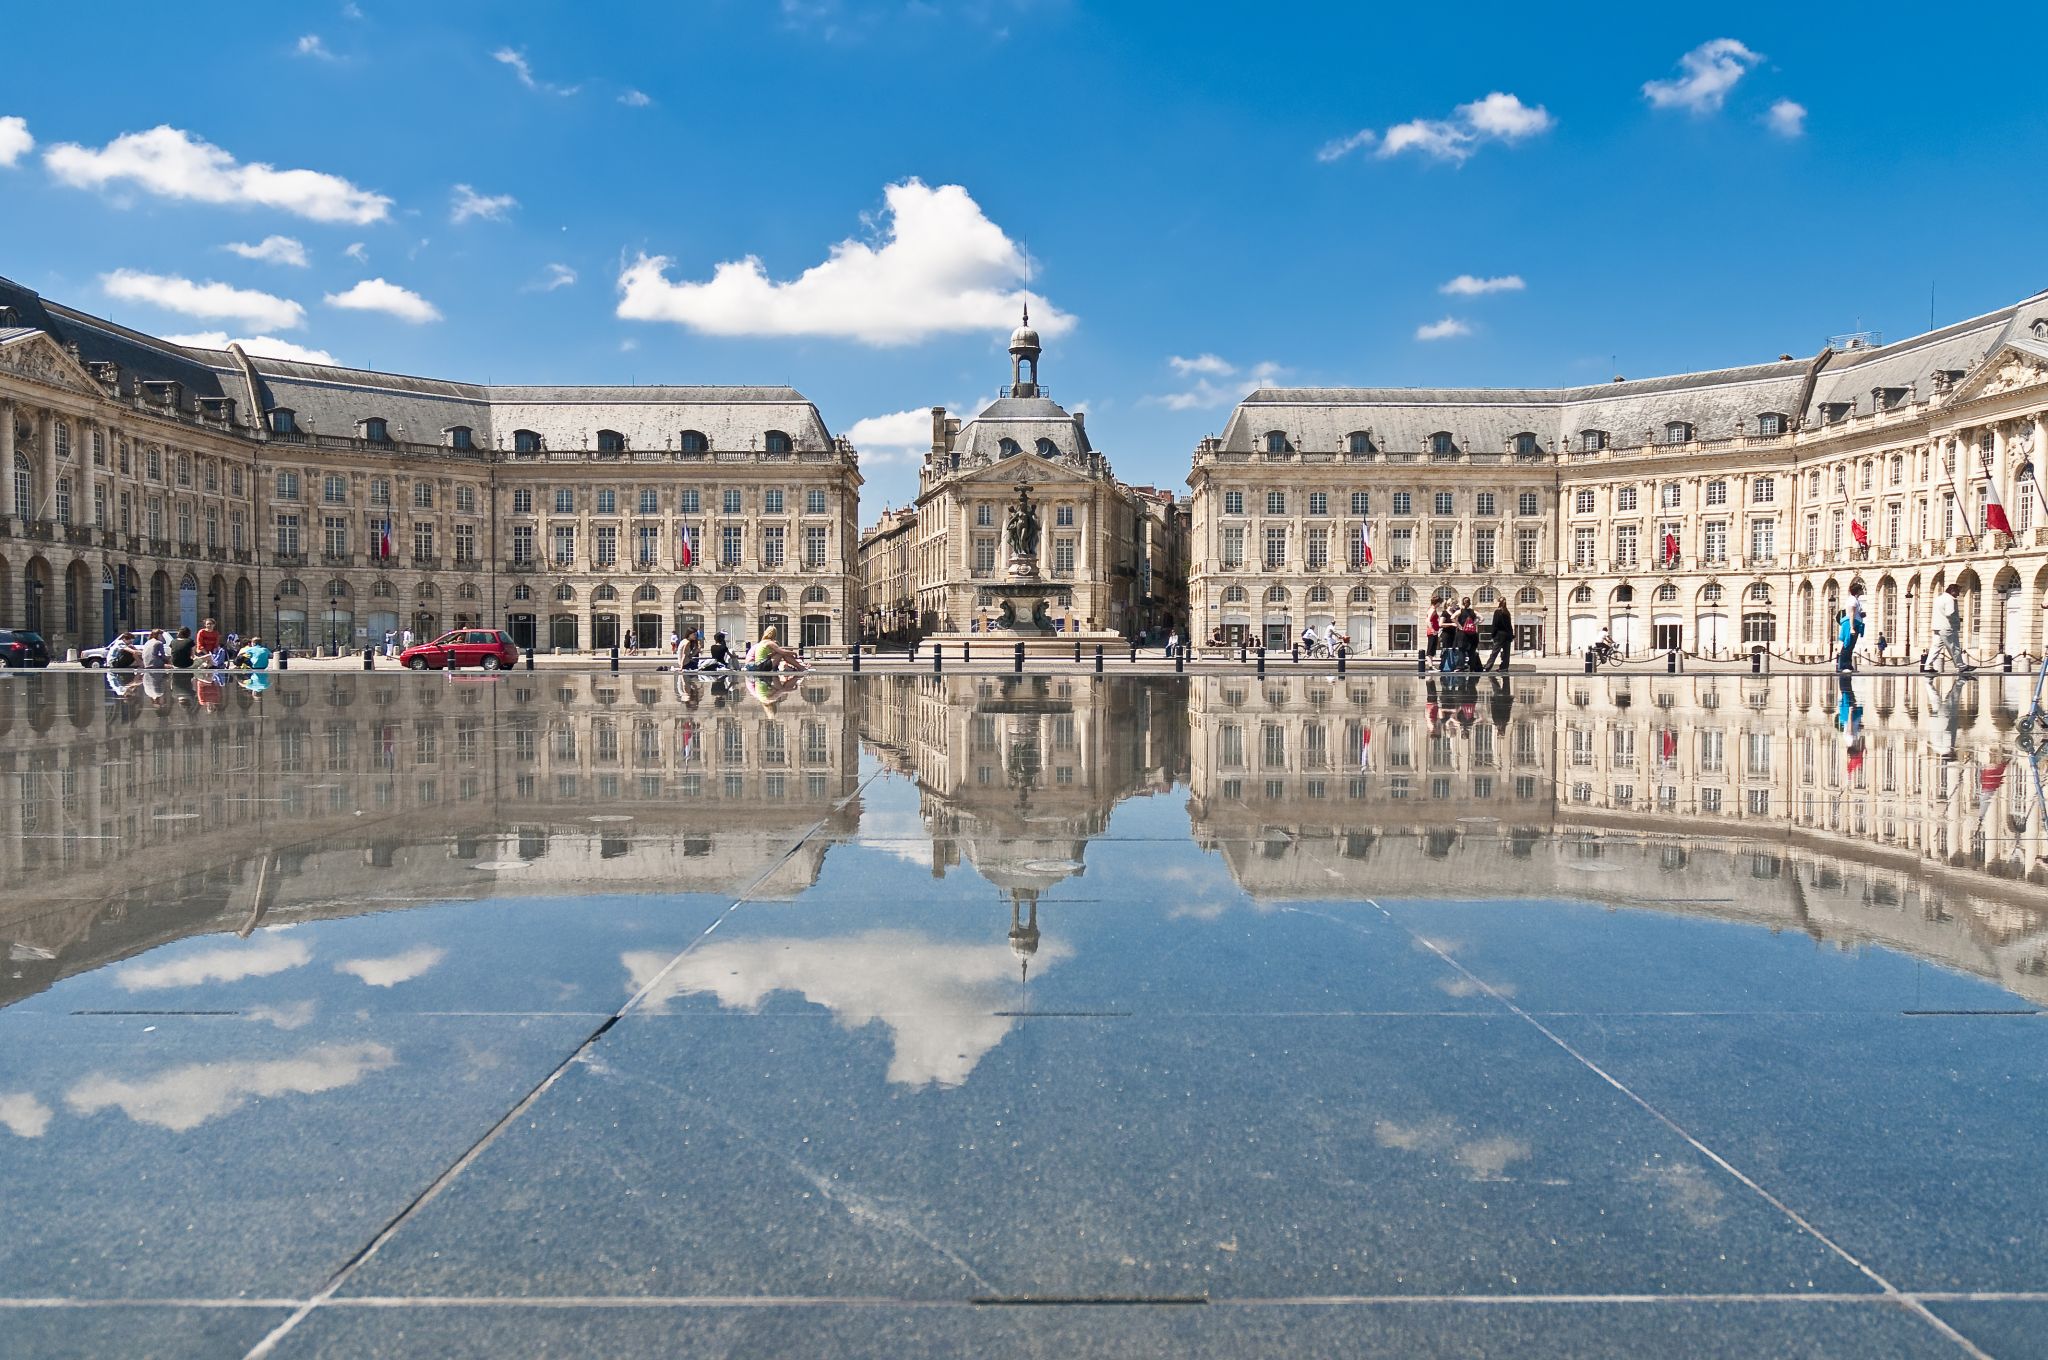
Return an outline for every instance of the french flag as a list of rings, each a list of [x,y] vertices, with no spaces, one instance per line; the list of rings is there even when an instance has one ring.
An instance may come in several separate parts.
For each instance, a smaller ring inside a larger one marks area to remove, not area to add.
[[[1850,525],[1851,535],[1859,548],[1869,548],[1869,535],[1866,526],[1858,519],[1852,518]]]
[[[694,565],[695,553],[690,528],[686,525],[679,527],[679,565],[686,568]]]
[[[1359,530],[1359,537],[1362,565],[1370,567],[1374,561],[1372,546],[1370,540],[1370,528],[1368,523],[1361,523]]]
[[[2005,533],[2009,535],[2013,532],[2010,521],[2000,495],[1996,480],[1994,477],[1987,482],[1988,490],[1988,498],[1985,511],[1986,525],[1989,530]]]
[[[1667,531],[1663,537],[1663,556],[1666,563],[1674,563],[1678,560],[1680,547],[1678,538],[1675,533]]]
[[[392,554],[390,536],[390,520],[380,521],[378,547],[378,555],[380,559],[389,559]]]

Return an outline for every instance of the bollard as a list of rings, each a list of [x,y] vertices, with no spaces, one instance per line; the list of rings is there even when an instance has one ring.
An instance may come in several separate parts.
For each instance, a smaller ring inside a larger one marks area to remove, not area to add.
[[[942,673],[943,661],[943,643],[935,643],[932,656],[934,674]]]
[[[461,666],[459,654],[451,647],[446,656],[446,669],[452,673],[460,670]]]
[[[616,643],[610,647],[610,663],[609,668],[611,672],[616,673],[620,670],[620,649]]]
[[[1667,655],[1667,674],[1677,674],[1680,669],[1679,653],[1675,648],[1670,650]]]
[[[861,647],[857,644],[851,649],[851,670],[857,674],[861,669]]]
[[[1013,664],[1015,673],[1022,674],[1024,670],[1025,660],[1025,645],[1021,640],[1014,644]]]
[[[1762,649],[1754,649],[1751,654],[1752,668],[1752,674],[1762,674],[1764,669],[1764,658],[1765,654]]]
[[[1184,646],[1174,650],[1174,658],[1176,674],[1184,673],[1185,665],[1186,650]]]
[[[535,648],[529,647],[524,650],[524,661],[525,669],[529,672],[534,671]]]
[[[1341,646],[1336,651],[1336,672],[1339,677],[1343,677],[1346,673],[1346,663],[1349,649]]]
[[[1094,651],[1094,670],[1098,674],[1103,673],[1104,659],[1104,649],[1102,644],[1096,644]]]
[[[1427,650],[1419,648],[1417,652],[1417,674],[1422,675],[1427,673]]]
[[[365,646],[362,653],[363,670],[368,671],[374,670],[374,649]]]
[[[1300,644],[1297,642],[1291,646],[1292,658],[1294,664],[1299,665],[1301,658],[1301,651]]]
[[[1137,659],[1137,644],[1134,642],[1130,644],[1129,663],[1134,664]]]
[[[1074,643],[1074,654],[1073,658],[1074,664],[1080,664],[1082,661],[1082,643],[1077,639]]]
[[[963,666],[971,663],[971,644],[967,642],[963,641],[961,645],[961,662]]]
[[[290,658],[290,652],[288,648],[280,647],[277,652],[278,669],[282,671],[288,669]]]
[[[1584,655],[1584,673],[1590,675],[1596,672],[1596,661],[1594,649],[1588,648]]]
[[[1247,649],[1245,644],[1241,641],[1239,649],[1239,663],[1241,666],[1247,663]]]
[[[1256,673],[1261,679],[1266,675],[1266,649],[1261,645],[1256,658]]]
[[[2014,658],[2012,654],[2008,653],[2004,656],[2003,665],[2003,672],[2010,675],[2014,670]]]

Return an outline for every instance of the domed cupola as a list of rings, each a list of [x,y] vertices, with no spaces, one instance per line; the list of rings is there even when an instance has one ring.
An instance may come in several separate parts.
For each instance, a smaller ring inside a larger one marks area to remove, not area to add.
[[[1038,364],[1041,348],[1038,333],[1029,325],[1028,302],[1023,309],[1022,324],[1011,334],[1009,350],[1013,363],[1013,373],[1010,395],[1014,397],[1034,397],[1038,395]]]

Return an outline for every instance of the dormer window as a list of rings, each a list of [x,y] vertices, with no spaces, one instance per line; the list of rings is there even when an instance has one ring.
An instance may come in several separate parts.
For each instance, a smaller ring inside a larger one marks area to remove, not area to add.
[[[1604,431],[1595,429],[1585,429],[1580,434],[1581,452],[1591,452],[1603,450],[1608,447],[1608,433]]]
[[[514,431],[513,442],[515,453],[532,454],[542,452],[545,447],[544,439],[538,432],[528,429],[519,429]]]
[[[272,433],[279,435],[290,435],[298,433],[295,410],[289,408],[272,408],[269,414],[269,426]]]
[[[1428,439],[1428,450],[1432,456],[1446,456],[1456,452],[1455,442],[1451,433],[1446,431],[1439,431],[1431,434]]]
[[[597,451],[602,454],[623,454],[627,449],[627,439],[621,432],[608,429],[602,429],[597,432]]]
[[[1691,441],[1693,437],[1693,428],[1690,423],[1682,421],[1669,421],[1664,428],[1664,442],[1668,444],[1683,444]]]
[[[766,451],[771,454],[786,454],[792,451],[792,443],[791,438],[787,433],[777,430],[771,430],[766,433],[764,446]]]
[[[1002,458],[1012,457],[1021,452],[1021,446],[1015,439],[1004,437],[998,441],[998,455]]]
[[[444,431],[450,447],[457,450],[470,450],[474,448],[473,432],[471,427],[463,426],[453,426]]]
[[[1058,447],[1051,439],[1041,438],[1036,441],[1036,451],[1039,456],[1048,459],[1056,459],[1061,455]]]
[[[1534,456],[1540,452],[1539,440],[1534,432],[1524,431],[1512,436],[1512,451],[1519,456]]]
[[[1776,437],[1785,433],[1786,421],[1784,414],[1766,411],[1758,416],[1758,434],[1762,437]]]
[[[1832,424],[1845,420],[1853,410],[1853,403],[1839,402],[1823,403],[1822,409],[1824,422]]]
[[[709,443],[705,434],[695,430],[686,430],[681,433],[678,447],[684,454],[703,454],[709,450]]]
[[[1348,451],[1353,454],[1370,454],[1374,451],[1372,438],[1369,433],[1361,431],[1349,434],[1347,438]]]
[[[1874,390],[1874,407],[1879,410],[1893,410],[1903,405],[1908,396],[1909,389],[1892,387],[1878,389]]]
[[[360,437],[367,442],[376,443],[389,443],[388,423],[383,417],[369,417],[359,422]]]
[[[2036,340],[2048,341],[2048,317],[2044,317],[2035,320],[2031,325],[2031,332]]]
[[[1267,432],[1264,436],[1264,449],[1267,454],[1284,454],[1289,452],[1289,445],[1285,432],[1275,430]]]
[[[211,397],[201,399],[199,404],[204,415],[225,424],[231,424],[235,418],[236,400],[230,397]]]

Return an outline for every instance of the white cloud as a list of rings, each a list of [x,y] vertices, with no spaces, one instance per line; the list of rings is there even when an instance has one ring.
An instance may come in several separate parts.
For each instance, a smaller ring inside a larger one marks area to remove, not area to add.
[[[1436,322],[1419,326],[1415,333],[1415,339],[1422,341],[1428,341],[1465,336],[1471,334],[1471,327],[1464,320],[1447,316]]]
[[[1473,102],[1457,106],[1450,119],[1416,119],[1391,126],[1381,135],[1368,128],[1325,144],[1316,155],[1321,162],[1337,161],[1355,150],[1377,144],[1376,156],[1385,159],[1411,152],[1460,165],[1487,142],[1514,144],[1552,129],[1557,121],[1544,107],[1524,105],[1514,94],[1494,91]]]
[[[440,320],[442,314],[429,302],[418,294],[379,277],[361,281],[341,293],[326,295],[325,300],[331,306],[352,310],[382,312],[414,325]]]
[[[1796,138],[1803,135],[1808,111],[1804,106],[1792,100],[1781,98],[1771,105],[1764,119],[1766,126],[1774,133],[1785,138]]]
[[[1671,80],[1652,80],[1642,85],[1643,94],[1653,106],[1660,108],[1679,108],[1695,114],[1715,113],[1722,107],[1729,92],[1762,57],[1733,38],[1718,38],[1702,44],[1683,55],[1678,62],[1685,75]]]
[[[521,291],[538,292],[551,292],[561,288],[574,285],[578,278],[577,271],[562,263],[550,262],[544,266],[544,276],[536,282],[528,285]]]
[[[358,21],[364,19],[364,13],[360,7],[351,0],[341,6],[341,14],[348,19]]]
[[[256,243],[230,242],[221,248],[247,260],[305,268],[309,262],[305,247],[297,239],[282,235],[271,235]]]
[[[617,102],[628,107],[641,108],[651,105],[653,101],[647,94],[637,89],[628,88],[617,97]]]
[[[1468,274],[1461,274],[1441,285],[1438,292],[1448,295],[1457,296],[1479,296],[1499,292],[1522,291],[1526,285],[1520,275],[1481,277]]]
[[[335,964],[335,971],[353,975],[369,986],[388,988],[420,977],[437,965],[446,955],[446,949],[430,946],[420,946],[389,957],[347,960]]]
[[[325,1092],[351,1085],[367,1074],[393,1066],[396,1057],[388,1046],[374,1043],[319,1045],[291,1059],[197,1063],[172,1069],[150,1079],[134,1080],[98,1075],[85,1078],[66,1092],[65,1103],[75,1114],[90,1115],[107,1108],[118,1108],[135,1122],[182,1132],[245,1105],[250,1099]]]
[[[246,1019],[262,1023],[267,1023],[278,1029],[286,1031],[296,1030],[311,1022],[315,1013],[315,1003],[307,998],[299,1001],[274,1006],[260,1005],[247,1008],[243,1014]]]
[[[707,993],[728,1009],[755,1010],[773,992],[792,991],[830,1011],[841,1026],[851,1032],[880,1021],[893,1039],[886,1079],[905,1086],[958,1086],[1015,1025],[1014,1018],[994,1013],[1013,1007],[1020,962],[1004,944],[954,944],[915,931],[878,929],[840,937],[742,940],[717,943],[694,950],[664,975],[646,1003],[657,1009],[676,996]],[[636,992],[675,959],[674,951],[649,950],[622,954],[630,988]],[[1040,973],[1072,955],[1071,945],[1048,938],[1032,958],[1033,973]]]
[[[304,942],[278,933],[265,933],[243,944],[191,953],[162,963],[133,965],[115,971],[115,982],[128,992],[163,990],[268,976],[304,965],[311,959],[310,949]]]
[[[451,222],[457,224],[475,218],[497,221],[503,220],[511,210],[519,206],[516,198],[510,195],[480,195],[470,185],[458,183],[452,189]]]
[[[344,248],[344,255],[349,258],[364,263],[368,262],[368,252],[364,242],[353,242]]]
[[[1527,1141],[1506,1135],[1466,1138],[1454,1119],[1434,1114],[1407,1125],[1384,1119],[1374,1123],[1374,1138],[1382,1147],[1439,1158],[1447,1155],[1462,1168],[1469,1179],[1481,1181],[1503,1180],[1508,1166],[1531,1158],[1533,1150]]]
[[[78,188],[102,188],[115,183],[131,183],[142,191],[162,197],[212,203],[270,207],[320,222],[370,223],[386,219],[393,200],[361,188],[338,176],[304,169],[279,170],[265,163],[238,163],[231,154],[182,130],[162,125],[144,132],[124,134],[98,150],[71,143],[56,144],[44,154],[45,164],[58,180]]]
[[[539,80],[534,75],[531,67],[523,51],[509,47],[501,47],[491,53],[493,59],[511,68],[522,86],[529,90],[561,96],[573,96],[580,91],[581,85],[563,86]]]
[[[1178,411],[1219,408],[1230,404],[1253,391],[1272,384],[1285,369],[1270,361],[1256,363],[1246,370],[1212,353],[1204,352],[1191,359],[1177,355],[1169,356],[1168,363],[1178,376],[1195,378],[1192,385],[1178,391],[1147,396],[1141,401]]]
[[[29,132],[25,119],[18,116],[0,116],[0,167],[11,167],[35,146],[34,138]]]
[[[298,39],[295,48],[296,54],[334,63],[339,60],[338,56],[325,46],[323,39],[318,34],[305,34]]]
[[[0,1127],[22,1138],[37,1138],[44,1133],[53,1115],[53,1111],[39,1099],[30,1093],[0,1093]]]
[[[932,436],[930,408],[914,408],[906,410],[861,418],[846,430],[845,434],[859,452],[863,462],[919,461],[930,451]]]
[[[124,301],[141,302],[194,317],[237,320],[252,328],[292,329],[304,324],[304,310],[297,302],[263,292],[212,281],[201,283],[182,277],[122,269],[101,276],[102,290],[110,297]]]
[[[730,336],[828,336],[877,345],[909,344],[944,332],[1004,331],[1016,324],[1031,271],[1029,258],[958,184],[931,188],[913,179],[887,186],[880,244],[849,238],[832,247],[829,259],[785,283],[772,280],[757,256],[718,264],[710,281],[675,283],[666,278],[667,257],[642,255],[620,275],[617,315],[623,319],[673,322],[711,334]],[[1075,318],[1039,301],[1032,322],[1043,335],[1056,336],[1070,329]]]
[[[272,336],[256,335],[245,337],[233,337],[232,341],[252,356],[264,356],[291,361],[330,365],[338,362],[329,352],[301,345]],[[232,340],[226,331],[207,331],[163,336],[170,343],[201,349],[224,350]]]

